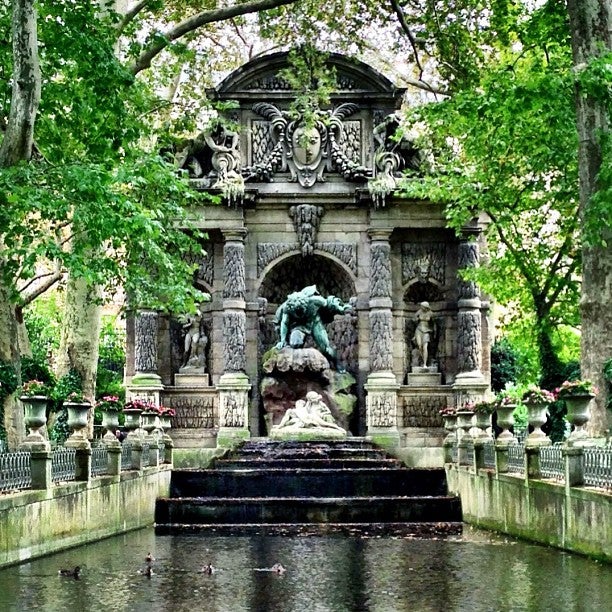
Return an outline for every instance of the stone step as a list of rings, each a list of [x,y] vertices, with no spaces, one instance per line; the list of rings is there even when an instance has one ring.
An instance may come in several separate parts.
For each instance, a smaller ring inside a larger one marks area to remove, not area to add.
[[[179,533],[200,533],[220,535],[244,535],[317,536],[335,534],[359,536],[435,538],[462,534],[462,522],[422,522],[396,522],[378,523],[374,522],[360,523],[267,523],[241,523],[229,524],[223,523],[191,524],[163,523],[155,525],[155,532],[159,535],[169,535]]]
[[[226,470],[263,469],[288,469],[292,468],[313,469],[342,469],[365,468],[397,468],[403,465],[400,461],[390,458],[353,458],[343,459],[317,458],[313,459],[293,458],[279,458],[275,459],[255,458],[236,458],[234,459],[217,459],[214,464],[215,468]]]
[[[434,496],[447,494],[446,480],[444,470],[438,469],[372,468],[334,469],[272,468],[237,470],[225,470],[218,468],[205,470],[173,470],[171,480],[171,496],[177,498],[204,495],[209,498],[217,496],[238,498],[273,497],[320,497],[407,496],[423,495]]]
[[[254,497],[250,498],[220,497],[160,498],[156,502],[155,524],[202,524],[221,523],[225,524],[280,523],[372,523],[417,522],[461,522],[461,511],[460,500],[453,496],[415,496],[411,497],[389,496],[349,497]]]

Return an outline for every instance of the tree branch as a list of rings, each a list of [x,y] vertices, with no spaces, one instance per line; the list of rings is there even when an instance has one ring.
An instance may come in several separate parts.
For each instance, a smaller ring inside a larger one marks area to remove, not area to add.
[[[424,70],[420,62],[419,57],[416,40],[407,22],[404,14],[399,4],[398,0],[391,0],[392,7],[398,19],[400,26],[408,38],[413,50],[416,64],[419,69],[419,80],[421,82]]]
[[[125,13],[122,19],[119,23],[116,28],[119,36],[124,30],[135,18],[150,2],[152,0],[142,0],[136,3],[132,8]]]
[[[205,11],[183,21],[171,29],[157,36],[148,48],[144,50],[129,70],[135,75],[144,69],[149,68],[153,59],[172,42],[206,24],[230,19],[237,16],[266,10],[293,3],[297,0],[250,0],[241,4]]]
[[[32,291],[21,296],[21,307],[25,306],[33,302],[38,297],[48,290],[62,278],[63,272],[59,270],[54,272],[43,275],[31,280],[21,291],[22,291],[33,282],[40,279],[45,276],[47,276],[46,280],[39,285]]]

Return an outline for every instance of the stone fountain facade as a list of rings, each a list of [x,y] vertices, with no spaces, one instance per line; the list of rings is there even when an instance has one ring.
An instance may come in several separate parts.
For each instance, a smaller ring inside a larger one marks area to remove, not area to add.
[[[313,126],[286,112],[295,95],[278,73],[287,66],[287,54],[279,53],[254,60],[231,74],[210,95],[220,101],[235,100],[238,106],[225,117],[231,122],[200,135],[175,154],[178,165],[189,171],[194,188],[222,195],[223,205],[202,206],[199,224],[207,233],[206,256],[199,261],[194,283],[212,297],[201,308],[200,364],[185,371],[185,319],[138,311],[128,322],[128,394],[164,403],[177,411],[172,432],[176,446],[212,446],[250,437],[267,436],[269,426],[261,395],[262,357],[277,341],[273,314],[289,293],[315,283],[322,296],[332,295],[355,306],[352,311],[335,318],[326,329],[344,367],[355,379],[356,408],[348,421],[349,432],[408,451],[416,464],[441,462],[443,433],[439,408],[481,398],[489,389],[491,333],[487,302],[473,283],[460,280],[459,269],[478,266],[484,225],[478,217],[458,236],[447,227],[442,206],[434,202],[403,199],[394,189],[403,169],[419,170],[420,154],[409,142],[391,139],[404,92],[369,66],[336,54],[328,58],[337,76],[337,90]],[[421,347],[416,343],[417,313],[425,301],[432,312],[426,322],[427,363],[423,363]]]

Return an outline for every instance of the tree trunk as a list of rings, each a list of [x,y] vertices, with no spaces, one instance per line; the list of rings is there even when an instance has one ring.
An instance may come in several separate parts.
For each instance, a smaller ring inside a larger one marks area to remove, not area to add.
[[[97,286],[91,286],[83,279],[70,276],[67,282],[65,307],[57,366],[57,373],[58,377],[65,375],[72,369],[76,370],[82,378],[84,396],[93,403],[95,398],[95,389],[99,348],[99,339],[101,320],[101,289]],[[89,434],[93,434],[93,409],[89,419]]]
[[[36,11],[33,0],[12,0],[12,33],[13,53],[12,94],[7,128],[0,149],[0,167],[7,167],[30,158],[32,153],[34,127],[41,91],[41,80],[38,51]]]
[[[606,407],[607,393],[603,372],[603,364],[612,357],[612,283],[612,249],[608,246],[584,244],[582,254],[582,289],[581,304],[582,326],[581,375],[594,381],[600,392],[594,403],[589,428],[592,435],[601,436],[610,428]],[[576,101],[578,134],[580,143],[579,158],[580,184],[580,212],[582,220],[589,215],[590,198],[598,190],[597,177],[601,165],[602,153],[600,134],[610,130],[605,108],[585,92],[580,90],[577,83]],[[574,62],[577,71],[582,70],[589,61],[612,48],[612,6],[609,0],[568,0],[568,5]],[[609,246],[612,240],[612,236],[603,236]]]

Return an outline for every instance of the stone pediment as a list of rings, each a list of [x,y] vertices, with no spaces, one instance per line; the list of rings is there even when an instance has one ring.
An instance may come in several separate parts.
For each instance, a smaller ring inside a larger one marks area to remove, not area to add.
[[[247,63],[235,71],[210,92],[217,99],[228,99],[255,98],[265,94],[262,99],[269,99],[270,94],[277,94],[273,97],[287,97],[292,90],[289,84],[277,74],[288,66],[287,53],[283,52],[267,55]],[[362,62],[339,54],[329,54],[327,65],[336,72],[337,90],[334,96],[352,96],[368,94],[375,97],[385,98],[395,107],[404,90],[396,88],[389,79]]]

